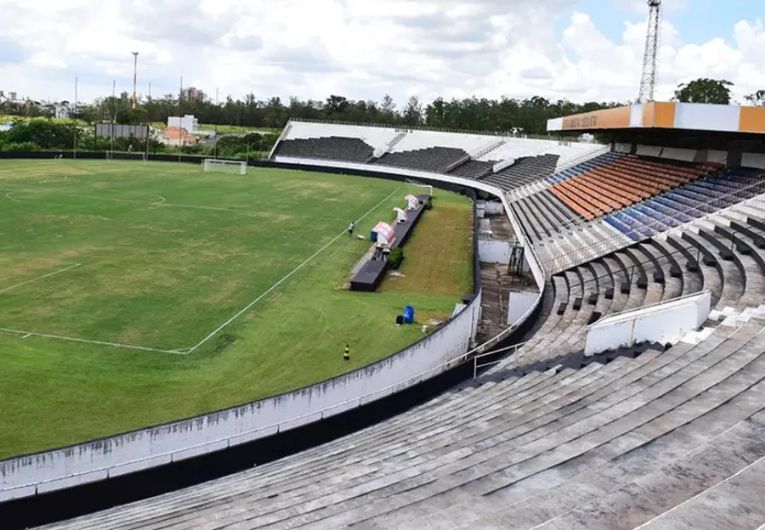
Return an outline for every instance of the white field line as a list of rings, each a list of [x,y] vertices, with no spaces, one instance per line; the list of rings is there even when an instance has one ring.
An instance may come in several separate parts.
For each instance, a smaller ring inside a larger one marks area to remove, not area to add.
[[[29,337],[36,337],[88,344],[141,351],[168,354],[185,355],[189,352],[178,350],[167,350],[112,342],[93,340],[71,337],[57,335],[5,328],[0,328],[0,332],[10,334],[21,335],[23,340]]]
[[[7,193],[6,192],[6,197],[10,200],[17,203],[20,203],[23,202],[13,197],[13,193],[11,192]]]
[[[23,340],[29,337],[36,337],[103,346],[149,352],[179,355],[187,355],[193,352],[204,344],[233,322],[304,267],[335,242],[346,234],[346,230],[343,231],[322,247],[245,307],[191,348],[182,348],[170,350],[111,342],[86,339],[5,328],[0,328],[0,332],[5,333],[22,335]],[[241,213],[253,213],[238,209],[188,205],[176,205],[165,202],[165,198],[159,195],[153,195],[161,200],[157,203],[150,203],[150,205],[158,204],[171,207],[208,209]],[[354,223],[356,224],[370,215],[401,189],[399,187],[360,217]],[[143,201],[136,200],[80,195],[75,195],[77,197],[124,202],[143,203]],[[51,275],[66,272],[66,270],[51,272]],[[40,277],[25,283],[42,279],[44,277]],[[21,286],[20,284],[7,289],[8,290]],[[72,270],[73,266],[67,270]]]
[[[313,260],[325,250],[339,239],[346,235],[347,231],[344,230],[336,236],[295,268],[252,301],[226,321],[215,329],[199,342],[195,345],[188,349],[187,353],[192,353],[207,342],[249,310],[260,301],[276,289]],[[391,198],[391,197],[401,189],[399,187],[354,222],[356,224],[366,218]]]
[[[77,264],[49,273],[33,279],[28,280],[1,290],[0,289],[0,294],[2,294],[22,286],[32,283],[64,273],[79,267],[83,265],[81,263],[77,263]]]
[[[231,212],[247,216],[259,216],[259,213],[239,208],[223,207],[169,203],[164,196],[156,194],[147,194],[148,197],[153,197],[159,200],[152,202],[147,202],[140,199],[129,199],[82,194],[65,194],[60,197],[81,198],[102,201],[109,201],[135,204],[143,206],[161,206],[186,209],[194,209],[212,211]],[[7,193],[6,197],[15,202],[23,202],[11,196],[13,192]],[[14,192],[37,193],[32,190],[16,190]]]

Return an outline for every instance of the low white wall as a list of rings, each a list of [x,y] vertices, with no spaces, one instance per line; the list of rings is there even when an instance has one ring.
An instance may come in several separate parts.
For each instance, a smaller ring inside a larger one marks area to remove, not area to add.
[[[209,414],[57,450],[11,459],[0,462],[0,501],[33,495],[121,475],[227,448],[311,423],[393,394],[447,370],[463,360],[475,334],[481,306],[480,292],[474,301],[443,327],[414,345],[382,361],[342,376],[295,391]]]
[[[692,149],[672,148],[663,148],[661,154],[661,158],[683,161],[692,162],[696,160],[698,153],[698,151]]]
[[[486,263],[503,264],[507,264],[510,262],[511,252],[511,245],[509,241],[491,240],[478,240],[478,252],[480,261]]]
[[[489,215],[502,215],[506,213],[503,207],[502,203],[495,202],[491,201],[484,202],[484,212]]]
[[[708,150],[706,154],[706,161],[709,162],[719,163],[724,165],[727,164],[728,156],[728,151],[712,150]]]
[[[638,145],[637,147],[636,154],[642,156],[659,157],[661,154],[663,148],[658,146]]]
[[[755,168],[765,169],[765,154],[747,153],[742,153],[742,166],[746,167]]]
[[[507,320],[507,325],[511,326],[520,323],[524,315],[526,315],[533,307],[536,303],[538,294],[534,292],[511,292],[508,297]]]
[[[585,354],[592,355],[634,345],[643,342],[669,343],[678,340],[687,333],[697,330],[707,319],[711,308],[711,295],[709,291],[704,292],[607,317],[587,327]]]

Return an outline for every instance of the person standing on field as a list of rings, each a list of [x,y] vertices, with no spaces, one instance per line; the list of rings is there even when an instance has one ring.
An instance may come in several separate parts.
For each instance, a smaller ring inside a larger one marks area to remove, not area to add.
[[[352,237],[355,226],[355,222],[351,221],[348,227],[348,233],[350,237],[351,235]]]

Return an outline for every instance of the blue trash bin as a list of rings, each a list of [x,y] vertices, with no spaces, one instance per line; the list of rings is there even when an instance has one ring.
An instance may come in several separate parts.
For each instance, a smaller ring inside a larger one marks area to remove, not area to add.
[[[375,243],[377,242],[378,238],[378,233],[375,231],[371,231],[370,236],[370,240]]]
[[[413,324],[415,319],[415,310],[413,306],[406,306],[404,309],[404,323],[407,324]]]

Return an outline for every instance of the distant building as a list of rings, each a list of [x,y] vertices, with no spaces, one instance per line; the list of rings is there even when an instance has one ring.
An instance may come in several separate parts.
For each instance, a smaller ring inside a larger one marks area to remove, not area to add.
[[[199,100],[202,94],[197,88],[193,87],[188,87],[183,89],[181,95],[184,100],[192,102],[195,102]]]
[[[55,119],[56,118],[70,118],[75,110],[73,105],[66,101],[61,102],[52,104]]]
[[[190,134],[196,134],[198,127],[198,121],[194,115],[186,115],[182,117],[168,117],[167,127],[170,128],[171,127],[185,130]]]
[[[166,145],[176,146],[191,145],[197,144],[199,142],[199,138],[195,135],[191,134],[184,128],[172,126],[168,126],[163,132],[162,142]]]

